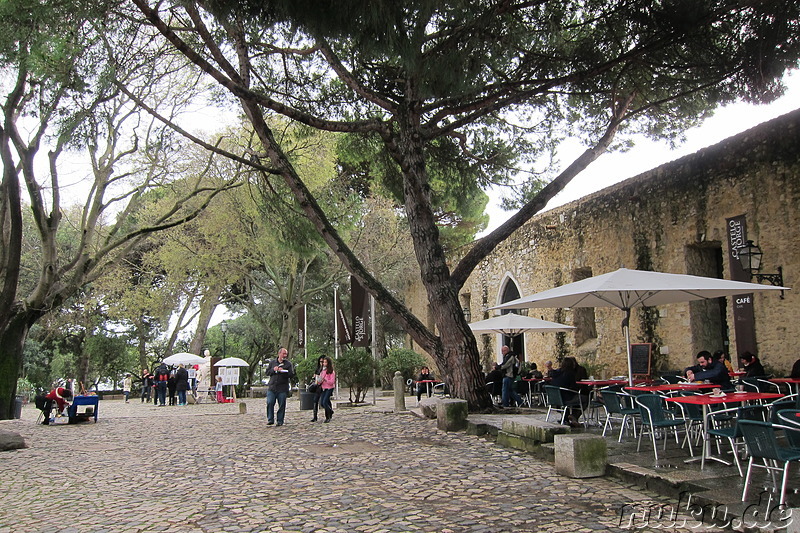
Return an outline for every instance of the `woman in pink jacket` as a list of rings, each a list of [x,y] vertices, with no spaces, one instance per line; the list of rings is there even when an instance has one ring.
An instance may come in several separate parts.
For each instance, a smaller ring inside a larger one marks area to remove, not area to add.
[[[320,405],[325,409],[325,423],[330,422],[334,412],[332,408],[331,399],[335,386],[336,377],[333,368],[332,360],[328,357],[324,357],[321,362],[322,366],[322,369],[320,373],[320,387],[322,391],[320,399]]]

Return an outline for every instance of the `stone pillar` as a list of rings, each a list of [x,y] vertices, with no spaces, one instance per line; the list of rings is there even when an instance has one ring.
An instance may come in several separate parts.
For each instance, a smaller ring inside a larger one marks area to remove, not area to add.
[[[437,413],[437,428],[444,431],[456,431],[465,429],[467,426],[468,404],[466,400],[458,399],[442,399],[437,402],[436,415]]]
[[[405,384],[402,375],[399,371],[396,371],[393,380],[393,386],[395,402],[394,412],[402,412],[406,411],[405,398]]]
[[[240,401],[239,404],[239,413],[242,414],[246,414],[247,412],[247,404],[242,401]]]
[[[554,435],[555,469],[558,474],[573,478],[581,478],[598,477],[605,474],[607,459],[607,444],[604,437],[596,435],[582,433],[580,434]]]

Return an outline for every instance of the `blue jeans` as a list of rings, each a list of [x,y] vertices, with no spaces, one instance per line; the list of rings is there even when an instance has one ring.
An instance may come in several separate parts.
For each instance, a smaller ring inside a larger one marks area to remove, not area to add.
[[[165,405],[166,403],[167,386],[167,382],[158,382],[156,385],[156,397],[153,404],[158,403],[161,405]]]
[[[187,402],[187,394],[185,390],[180,390],[178,391],[177,392],[178,400],[178,404],[181,405],[185,405]]]
[[[287,392],[275,392],[268,389],[266,398],[267,408],[267,419],[269,423],[277,422],[281,426],[284,422],[285,410],[286,406]],[[278,404],[277,420],[276,420],[274,411],[276,400]]]
[[[509,407],[511,404],[511,400],[515,401],[514,406],[521,405],[522,401],[521,397],[513,390],[514,379],[510,377],[504,377],[502,384],[502,407]]]
[[[321,407],[325,410],[325,418],[330,419],[333,414],[331,399],[334,389],[323,389],[320,399],[320,403]]]

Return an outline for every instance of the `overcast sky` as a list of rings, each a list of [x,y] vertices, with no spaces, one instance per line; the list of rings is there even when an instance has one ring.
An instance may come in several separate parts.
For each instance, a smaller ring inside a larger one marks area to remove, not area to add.
[[[764,122],[794,110],[800,107],[800,73],[795,71],[785,79],[788,89],[784,96],[772,104],[759,106],[741,103],[734,104],[717,110],[714,115],[697,128],[687,131],[686,142],[671,151],[666,142],[659,143],[644,139],[636,141],[636,145],[625,153],[608,153],[603,155],[572,181],[548,204],[546,209],[551,209],[589,194],[719,142]],[[483,234],[487,233],[504,222],[512,214],[499,208],[500,194],[490,193],[491,198],[487,210],[490,216],[489,226]],[[559,157],[565,166],[570,163],[579,155],[582,148],[573,144],[560,150]]]

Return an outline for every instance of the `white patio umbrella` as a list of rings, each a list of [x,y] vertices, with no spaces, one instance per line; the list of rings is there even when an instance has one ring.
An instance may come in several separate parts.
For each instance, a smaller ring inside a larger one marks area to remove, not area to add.
[[[512,337],[529,331],[538,332],[556,332],[567,331],[575,329],[573,326],[542,320],[531,317],[519,315],[515,313],[509,313],[469,324],[470,329],[475,333],[497,333]]]
[[[616,307],[626,312],[622,324],[626,341],[629,376],[629,384],[633,383],[629,321],[632,308],[739,295],[758,291],[777,290],[790,290],[786,287],[780,287],[697,276],[625,269],[624,268],[612,272],[578,281],[505,303],[492,309],[598,307]]]
[[[187,365],[202,364],[206,362],[205,358],[189,353],[183,352],[175,354],[163,359],[163,363],[170,365],[177,365],[182,364]]]
[[[213,365],[219,367],[246,367],[251,366],[247,362],[240,358],[234,357],[229,357],[220,360]]]

